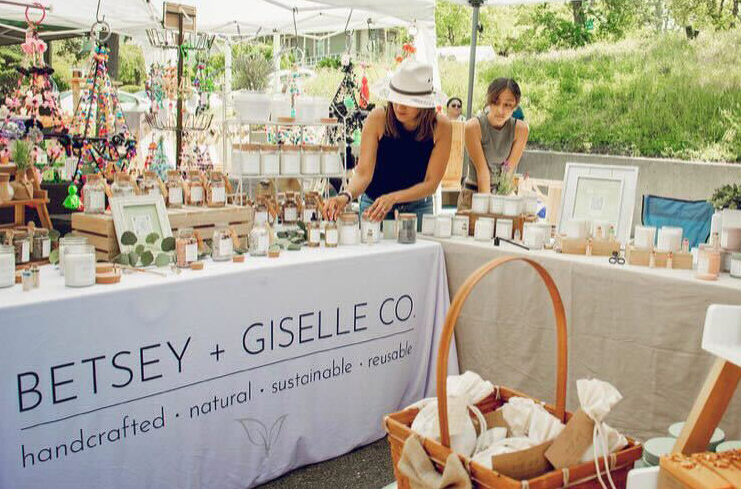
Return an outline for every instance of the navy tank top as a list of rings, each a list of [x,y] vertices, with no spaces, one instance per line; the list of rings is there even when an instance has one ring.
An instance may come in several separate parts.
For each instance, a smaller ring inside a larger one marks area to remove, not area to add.
[[[373,200],[388,193],[408,188],[424,181],[429,161],[434,145],[433,137],[422,141],[415,140],[415,132],[410,132],[399,126],[400,138],[395,138],[384,134],[378,144],[374,174],[372,180],[365,193]]]

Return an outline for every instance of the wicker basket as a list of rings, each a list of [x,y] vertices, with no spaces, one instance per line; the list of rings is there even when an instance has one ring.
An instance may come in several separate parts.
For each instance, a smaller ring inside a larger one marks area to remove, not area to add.
[[[424,448],[437,469],[443,471],[446,458],[451,453],[447,410],[447,403],[441,400],[447,398],[446,385],[448,356],[455,325],[465,301],[477,283],[492,270],[506,263],[514,261],[524,261],[536,270],[546,285],[552,301],[556,321],[557,343],[556,404],[543,406],[552,414],[566,423],[572,415],[565,410],[567,377],[567,339],[566,318],[561,298],[553,280],[546,270],[535,261],[521,257],[503,257],[491,261],[474,272],[464,283],[455,296],[446,318],[437,359],[437,372],[436,381],[441,439],[440,443],[428,438],[423,439]],[[460,458],[468,471],[474,488],[503,489],[551,489],[561,487],[600,488],[594,461],[551,472],[527,481],[516,480],[491,470],[459,454]],[[409,480],[397,470],[405,441],[412,433],[410,427],[419,410],[408,409],[385,417],[384,426],[388,434],[395,474],[399,489],[410,489]],[[608,469],[617,488],[625,488],[628,472],[642,455],[642,446],[628,437],[628,444],[622,451],[608,455]],[[502,406],[512,397],[532,397],[504,387],[496,387],[495,392],[476,405],[485,414]],[[605,471],[605,460],[600,456],[599,465],[601,471]]]

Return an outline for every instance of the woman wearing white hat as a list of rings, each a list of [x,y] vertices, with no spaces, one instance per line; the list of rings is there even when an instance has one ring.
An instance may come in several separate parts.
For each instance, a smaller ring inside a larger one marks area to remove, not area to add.
[[[422,215],[433,212],[431,195],[435,192],[444,174],[450,151],[452,135],[452,124],[444,114],[435,112],[436,98],[432,81],[432,66],[411,61],[404,64],[390,79],[374,87],[374,92],[377,97],[388,101],[387,107],[374,109],[366,119],[362,132],[360,160],[347,186],[338,196],[327,201],[326,210],[330,219],[335,219],[354,198],[360,197],[360,210],[367,218],[376,221],[392,216],[394,211],[417,213],[420,225]]]

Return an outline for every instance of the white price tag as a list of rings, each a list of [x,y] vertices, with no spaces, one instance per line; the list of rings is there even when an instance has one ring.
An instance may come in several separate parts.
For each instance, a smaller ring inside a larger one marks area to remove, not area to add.
[[[219,254],[222,256],[233,255],[233,243],[231,238],[225,238],[220,240],[219,245]]]
[[[310,232],[310,242],[314,243],[322,241],[321,240],[321,233],[319,229],[311,229]]]
[[[338,230],[334,229],[330,229],[326,231],[326,243],[330,245],[334,245],[338,244],[339,237]]]
[[[183,193],[181,187],[173,187],[168,189],[168,200],[170,204],[181,204],[182,206],[183,200]]]
[[[303,220],[306,224],[307,223],[311,222],[315,214],[314,210],[312,208],[311,210],[305,209],[303,213],[304,215]]]
[[[191,188],[191,202],[200,203],[202,202],[204,197],[203,194],[203,187],[197,186],[199,187],[195,187]]]
[[[51,242],[50,240],[45,240],[43,241],[42,242],[42,258],[48,258],[50,254]]]
[[[284,221],[287,222],[295,222],[297,219],[297,209],[295,208],[286,208],[284,212]]]
[[[225,188],[221,187],[216,187],[218,188],[212,188],[212,202],[214,203],[218,203],[225,202],[226,199]]]
[[[30,247],[28,241],[24,241],[22,244],[21,255],[21,262],[28,262],[30,259]]]
[[[255,214],[255,224],[263,224],[267,223],[268,219],[268,212],[266,211],[260,211]]]
[[[198,256],[198,251],[197,244],[193,243],[195,244],[192,244],[186,245],[185,250],[185,255],[186,263],[190,263],[196,261]]]

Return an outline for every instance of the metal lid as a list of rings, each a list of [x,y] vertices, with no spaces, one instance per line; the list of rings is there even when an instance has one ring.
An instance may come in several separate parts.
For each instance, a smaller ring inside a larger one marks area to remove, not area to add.
[[[718,444],[715,451],[719,453],[732,450],[741,449],[741,441],[735,440],[727,441],[722,443]]]
[[[725,433],[720,428],[716,428],[710,441],[710,445],[717,445],[725,440]],[[678,438],[684,426],[685,422],[678,422],[671,425],[668,430],[669,434],[674,437]]]
[[[676,438],[672,437],[660,437],[647,440],[644,444],[644,459],[647,464],[654,466],[658,465],[661,456],[671,453],[673,447],[676,442]]]
[[[406,220],[417,219],[417,214],[413,213],[400,213],[399,215],[399,219],[402,220]]]

